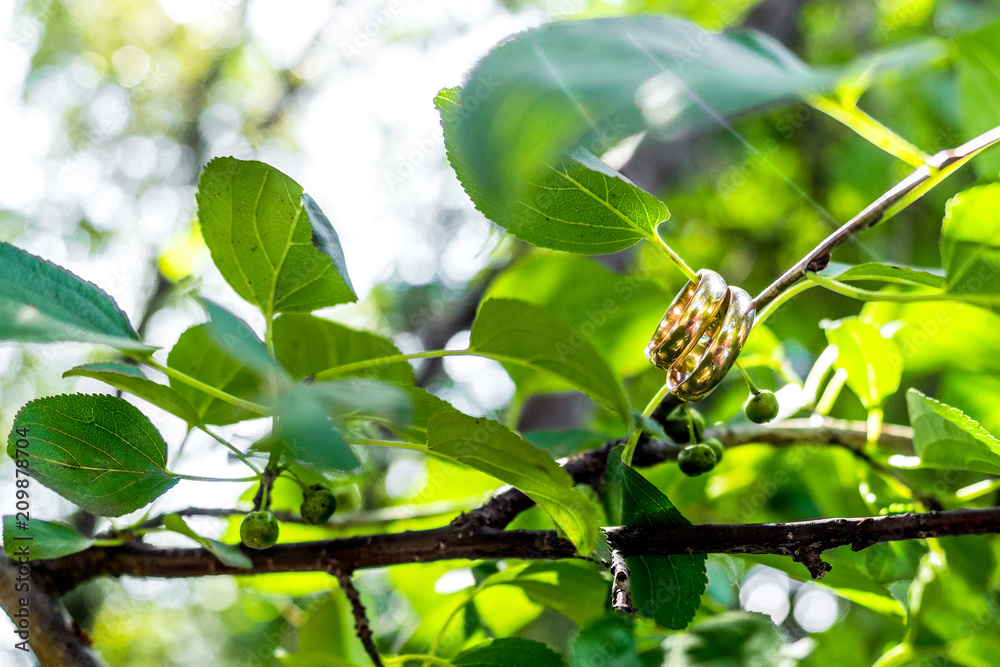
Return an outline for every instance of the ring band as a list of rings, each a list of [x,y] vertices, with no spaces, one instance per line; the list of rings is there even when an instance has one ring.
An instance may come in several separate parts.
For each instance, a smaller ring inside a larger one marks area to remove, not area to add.
[[[645,355],[654,365],[667,371],[667,386],[673,394],[684,401],[694,401],[703,398],[716,388],[734,364],[752,328],[755,314],[751,297],[742,288],[728,286],[718,273],[703,268],[698,274],[698,280],[690,282],[684,287],[667,310],[645,350]]]

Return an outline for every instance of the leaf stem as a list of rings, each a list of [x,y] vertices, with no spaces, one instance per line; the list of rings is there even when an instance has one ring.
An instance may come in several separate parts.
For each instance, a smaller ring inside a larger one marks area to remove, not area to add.
[[[177,473],[170,473],[174,476],[178,478],[191,481],[212,482],[250,482],[259,480],[261,476],[257,475],[241,478],[223,478],[200,476]]]
[[[637,423],[630,436],[622,455],[622,460],[625,465],[631,466],[632,458],[640,435],[642,431],[641,424]],[[649,417],[670,391],[669,386],[665,384],[654,396],[647,405],[642,413],[643,417]]]
[[[139,358],[140,361],[172,378],[199,390],[219,400],[263,416],[270,416],[271,410],[262,405],[239,398],[209,385],[176,369],[160,363],[151,357],[147,358]]]
[[[246,455],[233,445],[214,432],[203,426],[198,427],[228,449],[241,461],[250,468],[258,475],[262,474],[262,472],[256,465],[252,463]]]
[[[747,371],[739,361],[736,361],[736,365],[742,373],[745,380],[752,395],[757,396],[760,392],[760,391],[753,382]]]
[[[657,230],[654,230],[653,235],[648,237],[651,242],[662,252],[666,255],[669,260],[676,265],[687,278],[692,281],[697,281],[697,275],[675,251],[667,245],[665,241],[661,238]]]
[[[923,293],[877,291],[864,289],[852,286],[832,278],[813,272],[807,272],[806,277],[809,281],[841,295],[860,300],[871,301],[902,302],[900,303],[954,300],[954,297],[940,291]]]
[[[826,416],[831,409],[845,383],[848,375],[845,369],[840,368],[835,371],[833,376],[828,383],[823,393],[814,410],[819,415]]]
[[[353,438],[345,440],[350,444],[355,445],[361,445],[380,446],[411,450],[425,452],[427,451],[427,446],[422,444],[412,443],[397,441],[373,439],[356,439]]]
[[[328,368],[315,374],[315,380],[326,380],[353,371],[407,361],[412,359],[445,357],[446,356],[466,355],[491,356],[480,352],[475,352],[468,349],[460,350],[452,350],[438,349],[411,353],[372,358]]]
[[[810,105],[846,126],[875,146],[916,168],[930,163],[931,157],[861,110],[853,103],[835,100],[825,96],[815,95],[807,99]]]

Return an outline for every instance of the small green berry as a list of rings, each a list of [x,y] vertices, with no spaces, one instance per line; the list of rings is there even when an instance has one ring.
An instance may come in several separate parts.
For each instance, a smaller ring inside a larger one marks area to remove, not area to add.
[[[778,401],[774,393],[769,391],[764,390],[754,395],[751,395],[744,407],[745,414],[750,421],[759,424],[769,422],[777,416],[779,409]]]
[[[716,455],[716,462],[718,463],[722,460],[724,452],[724,447],[722,442],[716,438],[706,438],[701,443],[709,446]]]
[[[337,499],[330,490],[322,485],[314,485],[304,492],[304,498],[300,510],[300,514],[305,522],[312,525],[325,524],[337,509]]]
[[[696,439],[700,439],[705,429],[705,418],[698,410],[679,406],[668,415],[663,425],[665,433],[676,443],[685,444],[691,441],[690,432],[688,424],[688,411],[690,413]]]
[[[246,546],[256,549],[265,549],[271,547],[277,542],[279,534],[279,525],[277,520],[270,511],[262,510],[248,513],[242,520],[240,531],[241,540]]]
[[[685,474],[693,477],[709,471],[713,469],[717,462],[716,454],[710,445],[703,444],[694,444],[686,447],[680,452],[677,459],[680,470]]]

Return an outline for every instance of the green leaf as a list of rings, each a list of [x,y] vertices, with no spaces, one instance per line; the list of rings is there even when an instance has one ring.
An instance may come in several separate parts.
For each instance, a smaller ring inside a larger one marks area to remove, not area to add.
[[[668,556],[630,556],[626,558],[629,569],[633,604],[641,616],[653,619],[662,626],[672,629],[683,629],[691,622],[700,604],[701,597],[707,585],[705,554],[681,554]],[[690,524],[664,495],[638,472],[622,463],[619,446],[609,456],[608,480],[615,489],[608,501],[615,504],[615,495],[620,494],[620,524],[627,526],[669,526]]]
[[[119,516],[145,506],[179,481],[178,477],[166,469],[166,445],[148,418],[127,401],[112,396],[75,394],[46,397],[29,402],[17,413],[8,441],[7,453],[13,458],[18,438],[27,439],[33,477],[88,512],[100,516]]]
[[[635,185],[621,174],[586,150],[576,149],[567,156],[554,158],[543,165],[524,186],[509,208],[492,206],[456,143],[456,133],[461,124],[461,89],[453,88],[440,91],[434,101],[441,113],[448,158],[465,190],[478,209],[513,235],[538,246],[584,254],[605,254],[628,248],[644,238],[654,238],[656,226],[670,218],[668,208],[659,200]]]
[[[105,344],[119,349],[143,351],[152,349],[142,343],[126,317],[111,297],[95,286],[61,267],[26,252],[8,243],[0,242],[0,340],[13,340],[27,342],[75,341]]]
[[[761,613],[731,612],[722,613],[707,619],[690,628],[686,634],[690,639],[684,638],[678,644],[683,647],[682,664],[699,665],[780,665],[783,643],[769,617]]]
[[[963,133],[970,139],[1000,124],[1000,53],[997,48],[1000,38],[1000,23],[994,23],[979,30],[959,35],[953,42]],[[986,152],[973,161],[981,177],[995,179],[1000,168],[1000,152],[994,149]]]
[[[428,448],[430,452],[457,461],[494,477],[519,489],[538,504],[574,544],[582,555],[590,554],[597,546],[599,534],[597,513],[585,494],[574,488],[572,479],[553,459],[497,422],[483,418],[473,418],[460,413],[440,412],[431,418],[428,427]]]
[[[473,647],[463,652],[452,660],[452,664],[457,667],[563,667],[565,663],[560,656],[541,642],[518,638],[495,639],[488,643]]]
[[[947,273],[947,291],[969,302],[997,310],[1000,305],[1000,184],[993,183],[988,185],[968,189],[954,196],[947,204],[942,228],[940,245],[942,261]]]
[[[215,336],[211,332],[209,323],[194,326],[183,332],[168,355],[167,365],[206,384],[243,399],[254,400],[261,392],[261,381],[258,374],[230,356],[222,349]],[[175,392],[188,400],[204,423],[222,425],[260,417],[260,415],[210,396],[172,377],[169,384]]]
[[[425,389],[417,387],[402,385],[400,388],[409,400],[412,407],[412,416],[409,423],[387,423],[383,424],[398,438],[415,443],[426,443],[428,439],[428,426],[431,419],[438,414],[443,413],[451,415],[459,415],[463,414],[448,402],[433,395]]]
[[[219,561],[228,566],[244,569],[252,569],[253,565],[251,560],[238,546],[225,544],[217,540],[206,538],[196,533],[179,515],[170,514],[163,517],[163,524],[166,529],[185,536],[193,540],[215,556]]]
[[[620,382],[597,351],[577,332],[544,310],[524,302],[506,299],[491,299],[482,303],[471,330],[469,351],[483,354],[499,361],[544,370],[561,378],[595,400],[618,413],[624,420],[628,421],[629,405]]]
[[[591,667],[595,665],[601,665],[605,667],[643,667],[643,663],[637,652],[636,641],[633,631],[633,620],[619,615],[607,615],[581,631],[572,641],[570,652],[570,663],[572,667]]]
[[[230,357],[241,362],[247,367],[252,368],[267,378],[280,369],[276,362],[268,353],[264,344],[245,322],[220,306],[206,299],[204,303],[210,319],[209,330],[219,347]]]
[[[327,407],[320,394],[308,385],[295,385],[283,393],[276,406],[278,419],[273,432],[273,438],[284,443],[289,453],[302,463],[324,469],[349,470],[358,467],[359,462],[339,431],[328,416]]]
[[[373,418],[383,423],[393,424],[399,427],[410,426],[414,417],[413,403],[406,386],[362,378],[347,378],[342,380],[325,381],[306,384],[310,392],[321,400],[331,418],[341,420]]]
[[[606,435],[584,430],[570,429],[572,430],[544,431],[539,431],[524,433],[523,437],[528,441],[546,451],[554,458],[560,458],[598,447],[610,438]]]
[[[536,250],[504,270],[489,286],[484,299],[506,298],[522,300],[544,309],[568,325],[598,350],[618,376],[629,376],[648,370],[651,366],[641,353],[674,295],[659,285],[658,276],[646,271],[622,274],[610,270],[595,260],[576,255]],[[532,378],[532,389],[537,382]]]
[[[374,421],[391,429],[406,430],[412,425],[413,413],[411,400],[404,386],[360,378],[349,378],[342,380],[306,384],[290,383],[284,387],[277,404],[277,420],[271,442],[280,441],[296,459],[305,465],[323,470],[331,469],[348,470],[358,467],[358,461],[342,434],[350,421]]]
[[[275,355],[284,367],[297,378],[312,376],[325,369],[373,358],[399,355],[400,351],[387,339],[372,333],[352,329],[341,324],[307,314],[282,314],[273,321],[272,330]],[[414,375],[410,364],[405,361],[351,372],[344,375],[357,375],[403,383],[413,383]]]
[[[938,289],[945,287],[945,279],[933,273],[908,267],[873,262],[869,262],[849,267],[835,276],[837,280],[842,282],[863,281],[876,281],[918,287],[928,287]]]
[[[347,274],[343,253],[335,230],[310,197],[304,194],[300,185],[280,171],[263,163],[226,157],[210,161],[202,173],[197,193],[198,215],[203,235],[214,262],[226,280],[240,296],[257,306],[269,320],[277,312],[305,312],[357,300]]]
[[[173,389],[150,380],[136,367],[118,363],[94,363],[76,367],[63,373],[63,377],[86,377],[102,381],[111,386],[130,393],[180,418],[192,426],[201,425],[201,419],[189,401]]]
[[[32,560],[55,559],[85,550],[94,544],[95,540],[82,535],[73,527],[63,523],[31,519],[26,521],[27,528],[23,530],[18,527],[22,522],[14,516],[6,515],[3,518],[3,543],[6,554],[11,558],[16,558],[24,552],[18,553],[19,549],[28,548],[28,557]]]
[[[499,46],[479,64],[464,88],[460,107],[452,112],[459,122],[452,140],[483,198],[491,201],[489,209],[512,212],[527,183],[532,183],[552,160],[577,144],[599,156],[629,135],[648,130],[664,137],[715,123],[717,116],[731,116],[824,87],[833,77],[807,69],[792,53],[763,35],[731,35],[707,32],[686,21],[650,16],[639,16],[556,22],[523,33]]]
[[[966,470],[1000,475],[1000,441],[986,431],[976,422],[957,409],[939,402],[912,388],[907,393],[907,404],[911,424],[914,430],[914,451],[921,459],[922,466],[954,470]]]
[[[828,342],[838,348],[838,356],[834,366],[847,372],[846,384],[859,398],[865,408],[869,410],[878,408],[886,398],[894,393],[899,388],[903,364],[902,355],[898,346],[893,340],[883,337],[878,326],[855,317],[850,317],[828,324],[826,332]]]
[[[609,583],[591,568],[568,562],[536,562],[508,568],[489,576],[480,583],[480,588],[503,585],[519,587],[532,601],[552,609],[581,625],[591,622],[603,615],[609,595]]]

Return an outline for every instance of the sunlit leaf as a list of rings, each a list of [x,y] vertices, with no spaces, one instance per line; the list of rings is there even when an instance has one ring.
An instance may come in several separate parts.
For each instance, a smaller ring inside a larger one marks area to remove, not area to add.
[[[965,139],[970,139],[1000,124],[1000,53],[997,48],[1000,38],[1000,23],[994,23],[978,30],[958,35],[952,43],[954,48],[962,126]],[[984,153],[973,161],[978,171],[983,177],[995,179],[1000,168],[1000,152],[993,150]]]
[[[210,161],[202,172],[197,195],[199,220],[205,241],[220,272],[239,295],[260,308],[267,318],[280,312],[304,312],[356,300],[345,266],[343,252],[335,230],[310,197],[303,194],[302,187],[283,173],[263,163],[224,157]]]
[[[826,330],[828,341],[839,349],[835,366],[847,372],[847,385],[859,398],[866,409],[875,409],[899,388],[903,366],[902,355],[897,344],[892,340],[883,336],[878,326],[852,316],[829,324]]]
[[[100,516],[118,516],[143,507],[178,482],[179,478],[166,469],[166,444],[148,418],[127,401],[107,395],[74,394],[53,396],[34,400],[24,405],[14,418],[14,424],[8,440],[7,453],[13,458],[18,439],[27,439],[30,456],[32,477],[90,513]]]
[[[534,251],[507,268],[491,283],[486,293],[486,299],[506,298],[522,300],[544,309],[561,320],[595,347],[618,375],[627,376],[641,372],[651,367],[642,352],[673,296],[648,272],[620,274],[610,270],[597,261],[572,254],[542,251]],[[539,377],[530,379],[531,388],[545,381]]]
[[[914,430],[914,451],[921,459],[921,464],[928,467],[956,470],[967,470],[995,474],[1000,474],[1000,441],[959,410],[928,397],[915,389],[907,391],[907,403],[911,424]]]
[[[614,252],[631,246],[644,238],[652,238],[658,225],[669,218],[667,207],[659,200],[643,190],[586,150],[578,149],[563,157],[554,157],[539,168],[509,207],[495,206],[472,170],[457,137],[462,123],[460,88],[453,88],[440,91],[435,102],[441,112],[448,158],[465,190],[479,210],[517,237],[542,247],[584,254],[601,254]]]
[[[519,489],[538,504],[575,545],[581,554],[589,554],[596,548],[599,534],[597,512],[583,493],[574,488],[572,479],[550,456],[521,438],[497,422],[488,419],[470,417],[460,413],[441,412],[431,418],[428,427],[428,445],[429,451],[479,470]]]
[[[505,299],[489,299],[482,304],[471,330],[470,351],[479,352],[499,361],[544,370],[557,376],[628,420],[628,402],[621,385],[600,355],[580,334],[544,310],[521,301]]]
[[[717,122],[716,116],[729,116],[793,97],[800,92],[825,86],[832,77],[806,68],[791,52],[765,36],[709,33],[686,21],[650,16],[556,22],[524,33],[502,44],[481,62],[465,85],[460,108],[454,112],[461,121],[454,139],[477,186],[495,209],[512,211],[526,183],[530,183],[566,150],[577,144],[599,155],[627,136],[647,129],[666,136]]]
[[[837,280],[843,282],[868,281],[878,281],[886,283],[919,287],[942,288],[945,284],[945,278],[927,271],[915,269],[908,267],[873,262],[869,262],[849,267],[836,275]]]
[[[947,292],[970,302],[995,309],[1000,308],[1000,184],[994,183],[989,185],[972,188],[959,193],[948,202],[941,233],[941,257],[948,276]]]
[[[0,242],[0,340],[14,340],[28,342],[78,341],[103,344],[126,350],[151,350],[141,342],[125,315],[110,296],[100,289],[63,268],[26,252],[8,243]]]
[[[585,624],[593,621],[604,613],[609,595],[609,583],[591,568],[563,561],[552,562],[535,562],[507,568],[487,577],[479,584],[481,588],[503,585],[517,586],[534,602],[555,610],[578,623]]]

